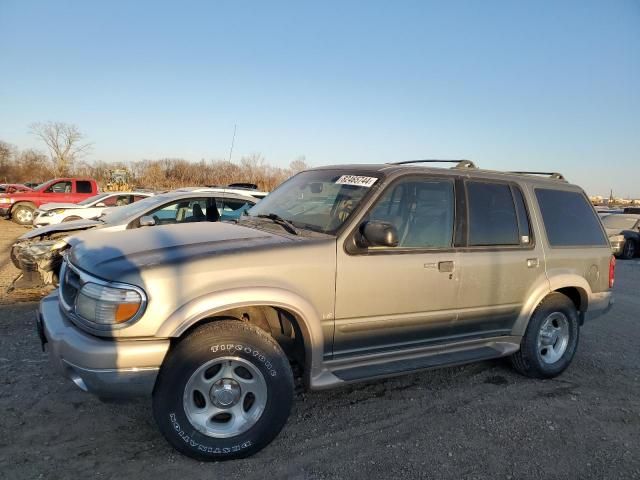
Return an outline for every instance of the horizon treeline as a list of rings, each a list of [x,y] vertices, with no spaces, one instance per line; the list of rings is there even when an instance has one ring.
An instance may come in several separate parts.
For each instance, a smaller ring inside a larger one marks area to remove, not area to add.
[[[288,168],[279,167],[269,164],[261,154],[246,155],[236,162],[212,159],[194,162],[179,158],[146,159],[129,162],[115,162],[75,160],[69,163],[64,172],[60,171],[56,161],[42,152],[34,149],[20,149],[4,141],[0,141],[0,183],[18,183],[31,182],[40,183],[58,177],[68,176],[89,177],[93,178],[102,186],[112,182],[112,171],[124,169],[129,173],[129,186],[133,188],[170,189],[188,186],[223,185],[240,182],[257,184],[260,189],[269,191],[294,174],[309,167],[303,156],[291,162]]]

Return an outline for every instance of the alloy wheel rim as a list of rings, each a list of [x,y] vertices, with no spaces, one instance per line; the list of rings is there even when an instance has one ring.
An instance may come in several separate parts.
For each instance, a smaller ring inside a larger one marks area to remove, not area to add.
[[[558,312],[554,312],[547,317],[543,322],[539,332],[537,341],[538,353],[542,361],[547,364],[553,364],[560,360],[566,351],[569,343],[569,322],[567,317],[564,313]]]
[[[266,406],[268,394],[267,386],[264,376],[257,367],[245,359],[233,356],[214,359],[205,363],[196,369],[186,383],[183,398],[184,411],[190,423],[201,433],[210,437],[223,438],[234,437],[248,430],[261,418]]]
[[[32,212],[27,209],[19,209],[16,213],[18,220],[22,223],[27,223],[33,220],[33,216]]]
[[[635,244],[631,241],[627,241],[625,244],[625,254],[627,257],[631,257],[635,256]]]

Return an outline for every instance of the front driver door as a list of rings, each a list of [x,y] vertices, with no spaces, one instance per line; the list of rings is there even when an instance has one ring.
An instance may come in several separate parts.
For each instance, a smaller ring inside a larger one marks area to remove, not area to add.
[[[398,233],[399,243],[398,247],[375,247],[349,254],[340,245],[337,254],[337,273],[334,346],[333,351],[335,359],[364,354],[405,349],[425,345],[443,338],[450,334],[457,315],[455,309],[459,285],[457,260],[458,255],[453,246],[455,218],[455,186],[452,178],[412,176],[402,178],[391,184],[376,201],[365,219],[385,221],[394,225]]]

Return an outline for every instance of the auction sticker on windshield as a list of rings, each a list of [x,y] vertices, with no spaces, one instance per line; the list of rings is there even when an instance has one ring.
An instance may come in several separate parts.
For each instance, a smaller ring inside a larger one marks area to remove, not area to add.
[[[361,176],[349,175],[343,175],[334,183],[345,185],[359,186],[369,188],[377,181],[376,177]]]

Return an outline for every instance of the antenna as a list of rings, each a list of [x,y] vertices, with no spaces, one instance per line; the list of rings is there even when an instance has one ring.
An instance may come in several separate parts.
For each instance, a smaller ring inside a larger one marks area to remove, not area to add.
[[[232,154],[234,146],[235,139],[237,127],[237,124],[234,124],[234,129],[231,143],[228,161],[231,162]]]

